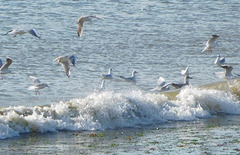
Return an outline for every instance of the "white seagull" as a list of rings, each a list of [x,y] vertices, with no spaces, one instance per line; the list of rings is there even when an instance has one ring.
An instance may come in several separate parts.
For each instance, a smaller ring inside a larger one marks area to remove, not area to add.
[[[157,82],[157,86],[149,91],[163,91],[170,90],[170,86],[172,83],[173,82],[166,83],[165,79],[163,77],[159,77]]]
[[[220,57],[220,55],[217,55],[217,57],[214,63],[215,64],[218,66],[220,66],[224,64],[225,62],[225,57]]]
[[[102,19],[100,17],[95,15],[90,15],[92,16],[87,16],[79,17],[78,20],[78,24],[77,22],[78,26],[78,30],[77,31],[78,37],[81,37],[83,32],[83,23],[87,21],[91,21],[91,18],[95,18]]]
[[[186,69],[182,69],[181,72],[181,74],[186,76],[189,75],[189,67],[187,65]]]
[[[113,77],[112,73],[112,69],[110,67],[108,74],[101,74],[102,78],[105,79],[112,79]]]
[[[35,29],[26,30],[24,29],[15,29],[8,31],[5,35],[9,34],[7,33],[14,34],[13,38],[14,36],[15,38],[18,33],[20,35],[28,33],[36,37],[41,38],[38,33],[37,33]]]
[[[68,56],[60,56],[58,57],[52,61],[57,61],[60,65],[61,63],[65,71],[67,76],[70,77],[70,63],[72,63],[72,62],[69,58]]]
[[[191,77],[187,75],[186,75],[184,79],[184,83],[171,83],[172,86],[177,89],[180,88],[182,88],[184,86],[189,85],[189,79],[192,79],[192,77]]]
[[[134,71],[133,70],[132,75],[131,77],[127,77],[119,76],[121,78],[127,81],[132,82],[136,82],[136,73],[138,72]]]
[[[217,45],[216,39],[220,36],[218,35],[212,35],[212,39],[211,37],[206,43],[206,46],[203,50],[202,52],[208,51],[212,52],[212,49],[216,47]]]
[[[229,65],[221,65],[221,67],[225,69],[224,76],[222,76],[223,78],[228,79],[234,79],[240,77],[240,75],[237,74],[233,75],[232,73],[233,67]]]
[[[43,83],[41,83],[41,82],[37,77],[33,76],[29,76],[29,77],[33,84],[33,86],[31,86],[27,89],[32,90],[34,90],[36,95],[41,93],[39,91],[39,90],[45,88],[45,87],[49,87],[47,84]]]
[[[11,73],[11,70],[8,69],[9,67],[12,63],[12,59],[8,58],[7,57],[5,64],[1,65],[0,70],[0,75]],[[1,61],[1,63],[2,63],[2,62]],[[3,79],[3,78],[2,77],[2,79]]]

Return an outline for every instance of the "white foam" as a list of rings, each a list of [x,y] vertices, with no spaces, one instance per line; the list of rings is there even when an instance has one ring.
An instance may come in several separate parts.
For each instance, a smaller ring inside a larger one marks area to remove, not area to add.
[[[4,139],[13,137],[18,136],[19,136],[19,132],[15,131],[8,126],[9,125],[0,124],[0,139]]]
[[[190,107],[195,107],[199,106],[203,108],[205,112],[206,111],[213,114],[214,113],[221,113],[236,114],[240,114],[240,103],[237,96],[232,93],[233,92],[228,91],[224,91],[212,89],[203,89],[196,87],[187,87],[180,92],[177,97],[180,105],[186,105]]]
[[[193,87],[186,87],[176,96],[177,100],[169,100],[164,94],[147,93],[140,91],[115,92],[111,91],[105,91],[98,93],[93,93],[84,98],[78,98],[65,102],[54,103],[48,106],[43,106],[27,107],[21,106],[5,108],[1,109],[0,122],[0,139],[11,138],[9,137],[17,136],[21,133],[34,132],[56,132],[60,130],[78,131],[81,130],[97,130],[114,129],[128,127],[134,127],[144,125],[159,123],[163,123],[167,121],[190,120],[195,120],[199,118],[203,118],[210,117],[217,113],[240,114],[240,104],[238,98],[230,92],[215,90],[210,90]]]

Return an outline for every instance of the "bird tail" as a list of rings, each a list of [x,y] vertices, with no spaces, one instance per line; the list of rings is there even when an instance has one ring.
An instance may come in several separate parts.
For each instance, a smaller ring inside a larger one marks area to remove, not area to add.
[[[31,86],[27,89],[30,90],[35,90],[37,88],[35,86]]]
[[[118,77],[125,79],[125,77],[121,76]]]

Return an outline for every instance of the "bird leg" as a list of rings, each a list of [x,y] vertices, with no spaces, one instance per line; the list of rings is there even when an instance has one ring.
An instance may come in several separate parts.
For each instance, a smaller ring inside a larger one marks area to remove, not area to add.
[[[40,95],[40,92],[37,90],[35,90],[35,95]]]

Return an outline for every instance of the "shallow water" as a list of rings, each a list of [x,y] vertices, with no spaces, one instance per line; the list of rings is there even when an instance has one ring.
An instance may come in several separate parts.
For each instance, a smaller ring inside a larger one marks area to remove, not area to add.
[[[0,153],[9,154],[15,153],[26,154],[64,154],[67,152],[73,154],[239,154],[240,150],[239,145],[240,134],[239,125],[239,115],[219,115],[212,118],[202,120],[187,122],[173,122],[166,124],[147,126],[136,128],[128,128],[115,130],[97,131],[89,131],[69,132],[63,131],[56,133],[45,133],[44,135],[36,133],[24,134],[19,138],[14,138],[3,141],[0,141],[1,148]]]
[[[238,17],[240,9],[238,0],[224,1],[160,1],[110,1],[106,0],[100,1],[85,1],[30,1],[26,2],[20,1],[2,1],[0,7],[1,35],[14,28],[35,28],[43,38],[39,39],[29,34],[18,35],[14,39],[12,34],[2,35],[0,42],[0,57],[3,61],[7,57],[13,58],[13,63],[10,67],[12,74],[4,75],[0,83],[0,128],[1,132],[0,139],[13,138],[22,134],[38,132],[42,133],[62,131],[106,130],[124,128],[131,130],[137,126],[143,128],[157,124],[171,124],[180,121],[190,121],[190,127],[195,120],[201,122],[207,119],[222,113],[226,115],[240,114],[240,107],[239,96],[240,88],[239,81],[234,81],[222,83],[217,82],[226,81],[217,77],[213,74],[224,70],[213,65],[218,53],[226,57],[226,62],[232,64],[235,73],[239,73],[238,59],[240,47],[239,43],[240,39],[239,28],[240,22]],[[179,71],[188,65],[193,78],[190,82],[191,86],[179,91],[175,91],[162,94],[149,91],[156,86],[156,82],[159,76],[164,77],[167,82],[174,81],[184,81]],[[64,73],[63,68],[53,61],[58,56],[75,54],[77,58],[76,67],[71,66],[71,76],[69,79]],[[27,75],[36,75],[42,82],[47,83],[51,87],[43,89],[39,96],[27,88],[32,85]],[[81,38],[77,38],[77,17],[86,15],[99,15],[104,19],[92,19],[92,22],[84,23],[84,31]],[[214,49],[212,53],[201,53],[205,43],[213,34],[219,34],[219,46]],[[94,89],[99,88],[101,83],[101,73],[107,73],[109,67],[113,69],[113,80],[106,80],[106,91],[99,93],[94,92]],[[136,85],[120,80],[119,75],[130,76],[133,70],[138,71]],[[226,127],[220,127],[215,133],[222,132]],[[240,125],[235,120],[235,126]]]

